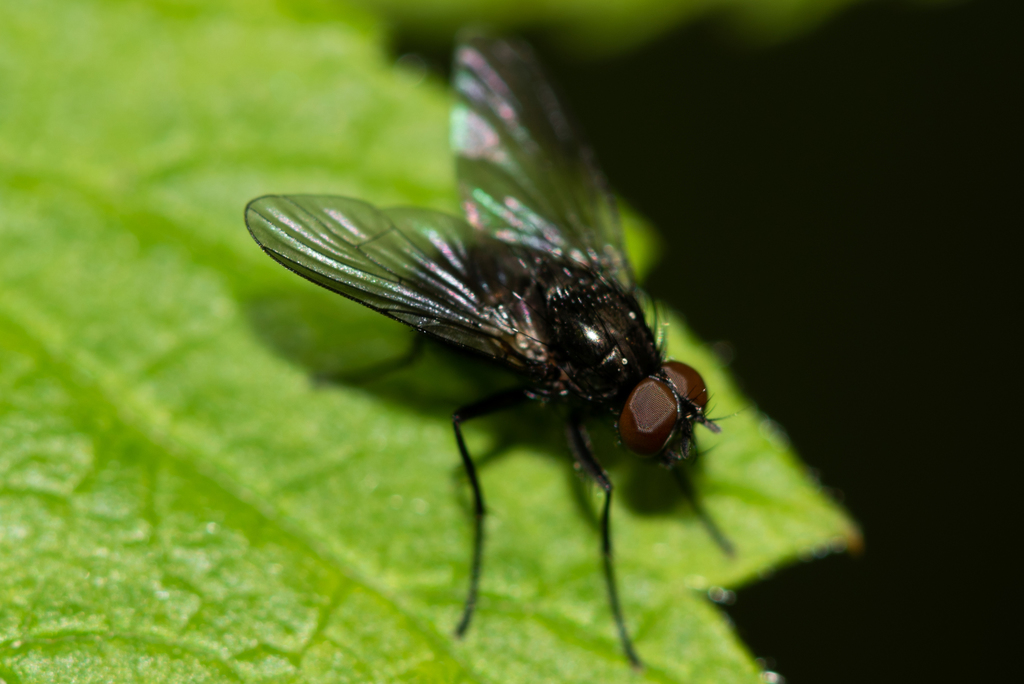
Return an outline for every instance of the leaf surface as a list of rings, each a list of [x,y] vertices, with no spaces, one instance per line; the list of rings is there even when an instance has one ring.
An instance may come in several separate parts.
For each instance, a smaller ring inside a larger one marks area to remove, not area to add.
[[[708,452],[695,476],[708,506],[740,550],[735,560],[723,557],[661,472],[619,454],[610,430],[594,430],[599,452],[619,486],[614,522],[623,604],[648,668],[637,677],[620,653],[604,595],[594,514],[597,495],[573,476],[555,410],[537,405],[468,426],[469,446],[479,459],[490,515],[480,609],[464,642],[451,637],[467,583],[471,530],[469,498],[451,432],[449,413],[509,378],[434,347],[417,363],[359,381],[316,380],[376,368],[404,355],[412,339],[408,329],[296,278],[264,256],[246,233],[241,212],[248,199],[270,192],[320,192],[360,197],[381,205],[411,204],[457,210],[446,126],[449,99],[444,84],[419,79],[386,60],[380,28],[370,16],[344,7],[263,3],[46,1],[0,4],[0,266],[0,676],[5,682],[294,682],[616,682],[755,682],[758,669],[707,596],[710,586],[735,587],[795,558],[834,551],[859,538],[855,527],[809,480],[777,427],[741,396],[709,351],[672,319],[669,349],[704,371],[725,430],[701,439]],[[656,247],[652,234],[633,220],[629,244],[640,267]]]

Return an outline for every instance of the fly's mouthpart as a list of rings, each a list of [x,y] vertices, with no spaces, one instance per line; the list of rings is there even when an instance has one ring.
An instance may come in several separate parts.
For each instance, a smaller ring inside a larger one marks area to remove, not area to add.
[[[676,464],[689,458],[692,441],[692,436],[681,434],[681,430],[680,433],[666,448],[663,452],[663,456],[662,465],[669,469],[674,468]]]

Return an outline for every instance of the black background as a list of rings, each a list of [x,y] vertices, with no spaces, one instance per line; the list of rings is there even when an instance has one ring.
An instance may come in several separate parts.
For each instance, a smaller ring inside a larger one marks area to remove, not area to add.
[[[534,42],[591,140],[614,189],[657,226],[665,242],[664,257],[646,287],[682,313],[702,338],[732,343],[734,372],[759,407],[785,426],[801,455],[844,500],[865,531],[866,551],[862,557],[836,556],[783,570],[770,580],[742,589],[730,613],[748,646],[792,684],[880,681],[985,681],[1013,657],[998,640],[1017,632],[1006,553],[1017,542],[1019,513],[999,510],[1006,470],[1020,455],[1004,432],[1011,423],[1013,332],[1019,313],[1019,249],[1010,242],[1021,229],[1021,148],[1024,3],[1008,0],[927,8],[874,2],[848,10],[803,37],[772,46],[751,46],[712,19],[683,28],[636,52],[601,61],[575,62],[534,35]],[[444,64],[451,46],[426,48],[402,37],[397,52],[418,51],[434,64]]]

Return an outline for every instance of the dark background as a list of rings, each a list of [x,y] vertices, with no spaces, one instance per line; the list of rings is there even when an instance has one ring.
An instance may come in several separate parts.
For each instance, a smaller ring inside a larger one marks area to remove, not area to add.
[[[1012,658],[1003,640],[1018,631],[1008,596],[1014,589],[1005,552],[1019,539],[1018,513],[999,511],[1004,470],[1021,452],[1009,445],[1011,331],[1020,316],[1018,254],[1009,241],[1023,227],[1020,129],[1024,112],[1018,100],[1024,83],[1024,3],[1009,0],[927,8],[895,3],[868,3],[845,12],[803,37],[772,46],[751,46],[714,19],[683,28],[636,52],[599,62],[575,62],[534,35],[533,41],[574,109],[616,191],[657,226],[666,243],[665,255],[646,287],[682,313],[703,338],[732,344],[734,373],[760,408],[784,425],[803,457],[841,496],[866,533],[863,557],[835,556],[785,569],[770,580],[742,589],[729,611],[749,648],[794,684],[881,681],[986,681]],[[433,64],[445,64],[451,46],[423,47],[403,37],[397,50],[420,52]]]

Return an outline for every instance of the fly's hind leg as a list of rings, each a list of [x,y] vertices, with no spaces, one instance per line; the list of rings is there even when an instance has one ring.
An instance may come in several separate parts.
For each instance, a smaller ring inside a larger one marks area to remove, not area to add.
[[[517,389],[501,392],[459,409],[452,415],[452,422],[461,458],[473,491],[475,519],[473,551],[471,563],[470,584],[462,616],[455,630],[456,636],[462,637],[468,629],[475,608],[481,569],[482,551],[484,536],[484,527],[485,505],[475,466],[467,450],[462,433],[461,425],[464,421],[494,413],[511,407],[528,399],[529,395],[525,390]]]
[[[614,571],[613,554],[610,527],[610,514],[613,486],[606,472],[593,456],[588,435],[582,422],[578,416],[572,416],[567,425],[567,433],[569,445],[578,466],[599,486],[606,492],[601,521],[603,568],[611,608],[623,649],[632,666],[637,669],[642,668],[642,664],[634,648],[625,623],[619,599]]]

